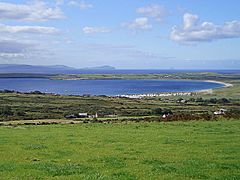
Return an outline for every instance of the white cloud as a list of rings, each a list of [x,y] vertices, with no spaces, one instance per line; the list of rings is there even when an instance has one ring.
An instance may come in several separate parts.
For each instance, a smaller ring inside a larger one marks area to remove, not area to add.
[[[185,13],[183,17],[183,28],[185,29],[189,29],[194,26],[198,26],[197,25],[199,18],[197,15],[189,14],[190,13]]]
[[[64,4],[64,0],[55,0],[57,6],[63,5]]]
[[[60,8],[58,7],[51,7],[47,6],[47,4],[42,1],[34,1],[33,3],[25,4],[16,4],[10,3],[0,2],[0,19],[2,20],[6,20],[4,19],[10,20],[31,21],[45,21],[55,19],[59,19],[63,18],[63,14]]]
[[[87,34],[100,33],[106,33],[111,32],[111,30],[105,27],[91,27],[87,26],[83,28],[83,33]]]
[[[148,17],[154,18],[158,21],[162,21],[164,17],[168,14],[167,10],[164,7],[164,6],[156,4],[153,4],[145,7],[141,7],[136,10],[137,13],[142,14]]]
[[[10,26],[3,24],[0,23],[0,32],[15,33],[24,33],[41,34],[55,34],[59,32],[59,30],[53,27],[34,26]]]
[[[0,60],[2,58],[7,59],[5,58],[9,59],[8,58],[10,59],[17,58],[25,58],[26,57],[25,54],[21,53],[0,53]]]
[[[82,1],[72,0],[68,2],[68,5],[71,6],[79,7],[81,10],[88,9],[93,7],[93,5],[84,1]]]
[[[136,18],[134,21],[125,23],[122,24],[123,27],[126,27],[133,30],[141,29],[142,30],[147,30],[152,28],[152,26],[149,22],[148,18],[146,17],[142,17],[140,18]]]
[[[32,44],[24,43],[14,40],[0,40],[0,53],[5,54],[21,54],[27,51],[28,51],[28,49],[32,48]]]
[[[43,46],[45,45],[41,42],[37,41],[31,41],[20,39],[8,38],[2,39],[2,37],[0,37],[0,61],[3,61],[7,59],[10,60],[14,60],[12,59],[19,60],[30,59],[38,61],[40,60],[41,61],[47,57],[49,58],[52,55],[49,53],[49,49],[48,46]]]
[[[178,42],[195,42],[208,41],[212,41],[220,39],[235,38],[240,38],[240,21],[234,21],[226,22],[222,25],[217,25],[211,22],[204,22],[200,23],[199,21],[199,17],[196,15],[194,15],[187,13],[183,15],[183,25],[181,26],[174,26],[172,29],[170,36],[171,39]]]

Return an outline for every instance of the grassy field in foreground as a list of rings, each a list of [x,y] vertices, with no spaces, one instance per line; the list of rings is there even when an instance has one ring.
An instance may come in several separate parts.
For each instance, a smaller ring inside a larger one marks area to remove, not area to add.
[[[0,127],[0,179],[106,179],[240,179],[240,121],[236,120],[234,121],[217,121],[211,122],[201,121],[161,123],[115,124],[90,124],[68,125],[26,126],[14,127]]]

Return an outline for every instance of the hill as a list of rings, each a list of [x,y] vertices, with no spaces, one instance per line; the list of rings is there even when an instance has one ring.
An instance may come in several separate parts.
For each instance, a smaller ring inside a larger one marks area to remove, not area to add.
[[[0,73],[29,73],[48,74],[69,74],[74,73],[72,74],[79,73],[82,71],[89,70],[114,70],[115,68],[111,66],[107,66],[91,67],[83,68],[79,69],[62,65],[43,66],[37,65],[16,64],[15,64],[0,64]]]

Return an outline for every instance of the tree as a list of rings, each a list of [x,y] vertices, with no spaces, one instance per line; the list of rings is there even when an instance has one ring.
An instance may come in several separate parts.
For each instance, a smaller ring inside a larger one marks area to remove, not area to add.
[[[172,116],[173,112],[170,110],[172,109],[164,109],[162,113],[165,114],[171,114]]]
[[[158,115],[162,115],[162,109],[161,108],[157,108],[153,110],[153,114]]]
[[[198,97],[196,100],[196,102],[203,102],[204,101],[202,97]]]
[[[220,98],[222,99],[218,99],[217,102],[218,103],[223,103],[223,104],[231,102],[226,98]]]
[[[191,102],[195,102],[195,99],[194,98],[190,98],[189,101]]]
[[[37,95],[45,94],[40,91],[32,91],[31,94],[39,94]]]
[[[210,103],[215,104],[217,103],[217,99],[215,98],[211,98],[209,101]]]

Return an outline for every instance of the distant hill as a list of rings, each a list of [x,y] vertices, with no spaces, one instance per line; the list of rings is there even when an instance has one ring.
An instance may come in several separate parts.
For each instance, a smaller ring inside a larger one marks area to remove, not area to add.
[[[95,70],[93,69],[98,70],[115,70],[116,68],[112,66],[108,66],[107,65],[103,66],[92,67],[82,68],[84,69]]]
[[[61,65],[47,66],[36,66],[32,65],[18,64],[0,64],[0,73],[59,73],[70,70],[74,70],[74,68],[69,67]]]
[[[115,68],[111,66],[107,66],[91,67],[84,68],[78,69],[62,65],[43,66],[32,65],[20,64],[0,64],[0,73],[22,73],[47,74],[65,74],[73,73],[75,74],[85,70],[114,70]]]

